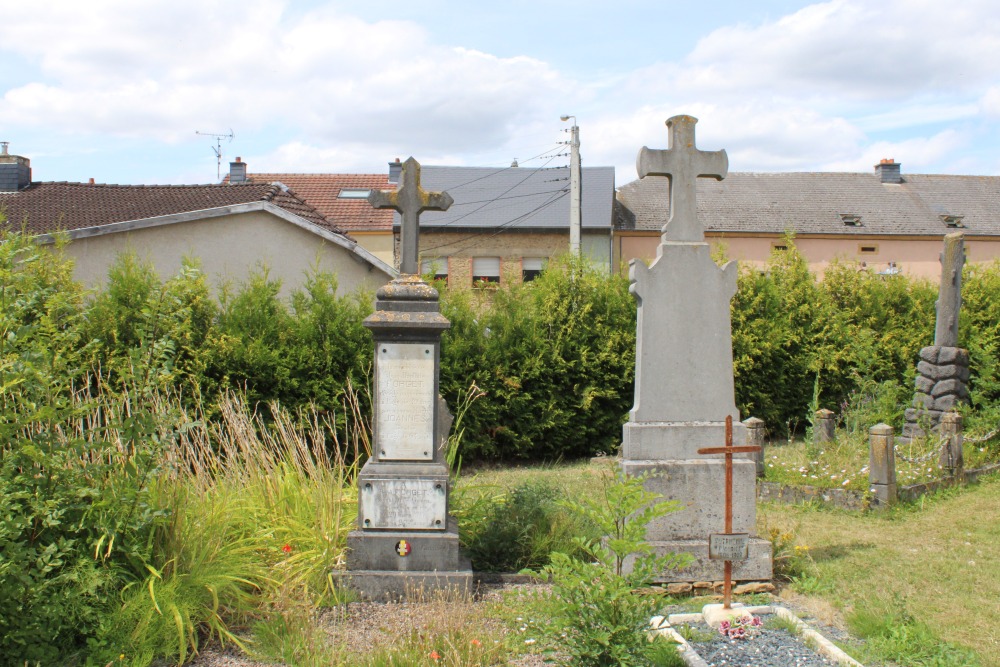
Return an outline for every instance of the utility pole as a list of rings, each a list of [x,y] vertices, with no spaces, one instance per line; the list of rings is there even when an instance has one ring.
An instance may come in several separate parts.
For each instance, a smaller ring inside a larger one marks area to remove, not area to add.
[[[581,167],[579,129],[576,123],[576,117],[571,115],[565,115],[560,117],[563,122],[573,119],[573,124],[570,129],[571,137],[569,143],[571,149],[570,166],[570,253],[575,257],[579,257],[581,252]]]

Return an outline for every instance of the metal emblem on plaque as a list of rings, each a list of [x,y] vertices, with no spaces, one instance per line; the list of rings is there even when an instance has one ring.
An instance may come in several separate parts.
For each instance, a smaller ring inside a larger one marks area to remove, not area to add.
[[[360,497],[362,524],[365,529],[392,529],[445,530],[447,522],[447,505],[445,483],[440,481],[415,479],[371,479],[364,482],[360,489]]]
[[[379,460],[404,460],[433,461],[434,451],[435,363],[433,346],[428,344],[396,343],[379,343],[376,356],[377,445]]]

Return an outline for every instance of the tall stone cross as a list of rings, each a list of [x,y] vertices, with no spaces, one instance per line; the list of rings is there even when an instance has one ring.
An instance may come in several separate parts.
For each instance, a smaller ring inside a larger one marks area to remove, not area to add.
[[[637,160],[637,169],[640,179],[649,175],[669,177],[670,210],[667,224],[662,231],[663,241],[704,242],[703,230],[697,219],[697,205],[696,178],[709,177],[721,180],[726,177],[728,170],[728,158],[725,150],[711,152],[698,150],[695,145],[695,125],[698,119],[685,115],[677,115],[665,121],[670,133],[667,150],[653,150],[643,146]]]
[[[725,529],[723,536],[743,537],[741,535],[733,535],[733,455],[737,453],[751,453],[761,451],[761,447],[755,445],[739,446],[733,447],[733,421],[731,415],[726,415],[725,432],[726,441],[724,447],[701,448],[696,451],[703,455],[721,453],[725,455]],[[727,557],[724,566],[724,609],[731,609],[732,583],[732,559]]]
[[[402,164],[401,186],[395,191],[373,190],[370,194],[368,200],[372,207],[378,209],[390,208],[400,213],[402,218],[401,227],[400,274],[419,274],[419,217],[421,212],[428,210],[446,211],[452,204],[454,199],[446,192],[427,192],[420,186],[420,165],[412,156]]]

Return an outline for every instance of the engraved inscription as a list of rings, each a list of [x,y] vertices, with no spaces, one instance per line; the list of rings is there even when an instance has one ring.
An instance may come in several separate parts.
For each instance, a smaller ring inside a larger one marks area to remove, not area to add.
[[[377,399],[377,449],[380,460],[432,460],[434,453],[434,348],[427,344],[382,343],[378,345],[376,357]]]
[[[748,557],[749,533],[723,533],[721,534],[711,534],[709,542],[709,558],[715,560],[722,560],[735,561],[746,560]]]
[[[446,482],[431,480],[397,479],[369,479],[363,483],[360,489],[361,523],[364,529],[446,530],[447,519]]]

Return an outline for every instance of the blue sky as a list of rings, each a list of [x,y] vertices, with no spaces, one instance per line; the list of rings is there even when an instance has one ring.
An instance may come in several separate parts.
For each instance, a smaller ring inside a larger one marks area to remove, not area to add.
[[[682,112],[699,117],[698,144],[706,150],[727,149],[731,171],[868,171],[881,158],[895,158],[905,172],[1000,174],[1000,68],[1000,6],[988,0],[965,0],[947,7],[925,0],[861,0],[688,3],[671,0],[454,2],[450,0],[411,1],[149,0],[54,0],[42,3],[5,3],[0,75],[0,140],[11,141],[11,152],[31,158],[34,179],[128,183],[207,183],[217,179],[213,141],[194,132],[235,132],[235,140],[221,144],[226,162],[238,155],[255,171],[381,173],[390,159],[412,155],[425,164],[504,166],[516,157],[524,166],[565,165],[556,143],[567,138],[559,115],[574,114],[580,127],[584,165],[615,165],[619,185],[635,179],[634,159],[641,146],[666,147],[665,119]]]

